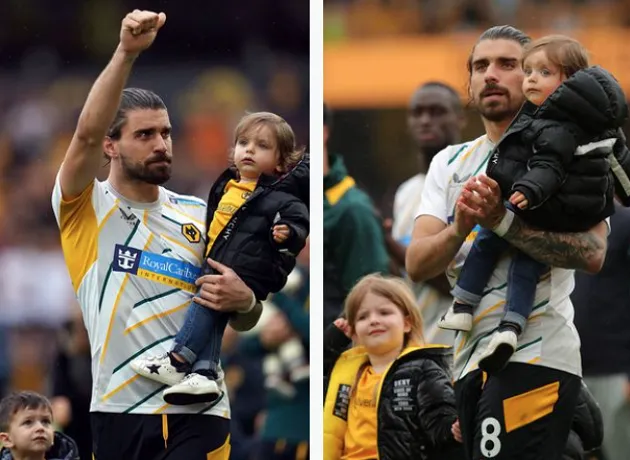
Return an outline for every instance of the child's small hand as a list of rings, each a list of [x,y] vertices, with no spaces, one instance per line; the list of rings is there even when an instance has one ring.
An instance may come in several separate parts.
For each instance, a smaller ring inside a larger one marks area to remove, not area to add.
[[[526,199],[525,195],[520,192],[517,191],[512,194],[509,199],[510,203],[516,206],[520,209],[527,209],[528,204],[528,200]]]
[[[334,321],[335,326],[341,330],[348,338],[352,338],[351,329],[346,318],[339,318]]]
[[[459,420],[458,418],[453,424],[451,428],[451,433],[453,434],[454,438],[457,442],[461,443],[463,442],[463,438],[461,432]]]
[[[277,225],[273,227],[272,232],[273,238],[276,243],[282,243],[288,239],[290,232],[289,228],[287,225],[281,224],[282,225]]]

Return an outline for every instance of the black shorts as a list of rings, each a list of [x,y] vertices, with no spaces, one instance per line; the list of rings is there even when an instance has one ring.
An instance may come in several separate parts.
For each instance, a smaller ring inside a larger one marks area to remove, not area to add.
[[[94,460],[228,460],[230,451],[230,420],[215,416],[191,414],[147,415],[139,414],[101,413],[95,411],[91,416]]]
[[[256,458],[258,460],[309,460],[309,446],[308,442],[292,443],[283,439],[279,439],[274,441],[268,440],[262,440],[260,446],[258,454]]]
[[[567,441],[582,381],[578,376],[546,367],[517,363],[509,363],[506,368],[494,376],[489,376],[484,384],[484,374],[479,370],[474,371],[455,383],[458,413],[467,460],[560,460]]]

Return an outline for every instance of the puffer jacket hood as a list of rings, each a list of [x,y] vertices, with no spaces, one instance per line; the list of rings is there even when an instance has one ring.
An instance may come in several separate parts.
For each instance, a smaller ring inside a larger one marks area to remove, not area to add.
[[[78,448],[74,440],[65,434],[59,432],[55,432],[54,443],[52,447],[45,455],[46,460],[79,460],[79,453]],[[9,449],[5,447],[0,450],[0,460],[13,460],[13,457]]]
[[[585,131],[591,133],[598,133],[605,130],[621,127],[628,116],[628,109],[624,92],[614,76],[604,69],[598,66],[593,66],[577,72],[561,84],[538,109],[535,115],[536,118],[573,122]]]
[[[302,201],[309,208],[310,194],[310,155],[306,152],[302,159],[286,174],[280,178],[274,186],[276,190],[292,194]]]

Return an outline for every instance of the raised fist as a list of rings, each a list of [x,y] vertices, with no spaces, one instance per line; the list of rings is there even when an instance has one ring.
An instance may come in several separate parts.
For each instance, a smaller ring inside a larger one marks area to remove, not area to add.
[[[120,47],[126,52],[132,54],[137,54],[146,49],[153,43],[158,31],[165,23],[167,17],[163,12],[158,13],[147,11],[134,10],[134,11],[126,15],[122,22],[120,37]]]

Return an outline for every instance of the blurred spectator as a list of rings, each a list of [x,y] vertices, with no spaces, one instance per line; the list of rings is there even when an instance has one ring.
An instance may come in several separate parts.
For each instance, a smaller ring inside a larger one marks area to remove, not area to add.
[[[231,460],[276,459],[286,458],[293,460],[299,451],[301,460],[308,458],[308,446],[309,432],[308,417],[302,417],[309,412],[309,370],[308,365],[309,347],[309,239],[298,257],[295,270],[291,273],[284,289],[270,298],[265,304],[263,315],[257,326],[250,332],[240,335],[228,328],[224,337],[222,363],[231,400],[232,418],[232,447]],[[289,360],[280,358],[277,351],[290,342],[294,351],[299,348],[299,353],[292,353]],[[279,457],[273,456],[277,446]]]
[[[416,214],[419,208],[427,171],[433,157],[447,146],[459,143],[460,135],[465,123],[463,108],[458,93],[454,88],[439,82],[429,82],[418,88],[410,99],[407,116],[408,131],[415,144],[419,173],[408,179],[399,186],[396,192],[393,211],[393,219],[385,221],[385,239],[388,251],[392,259],[398,266],[400,272],[404,271],[406,250],[411,240]],[[423,317],[424,339],[427,343],[453,344],[454,333],[437,328],[437,322],[451,305],[450,287],[445,275],[443,274],[425,283],[415,283],[414,288],[418,306]]]
[[[51,401],[54,419],[59,429],[74,439],[78,446],[80,458],[90,459],[92,452],[91,423],[89,414],[92,385],[91,360],[89,341],[79,306],[75,305],[72,321],[59,333],[59,349],[52,373]]]
[[[373,204],[367,194],[356,186],[353,178],[349,176],[341,156],[327,152],[327,144],[332,128],[331,112],[324,106],[324,230],[324,327],[330,324],[341,314],[345,297],[359,279],[368,274],[378,272],[385,273],[389,272],[389,259],[385,248],[383,230]]]
[[[283,460],[296,459],[305,460],[309,458],[309,396],[309,379],[303,374],[295,375],[296,365],[288,361],[282,361],[282,374],[295,391],[287,393],[276,391],[268,386],[268,405],[261,434],[261,444],[257,460]],[[259,337],[260,343],[265,350],[274,352],[290,341],[297,339],[301,342],[302,354],[293,356],[303,370],[307,365],[309,353],[309,286],[308,265],[304,265],[304,260],[308,264],[308,257],[303,257],[296,271],[297,279],[293,281],[294,285],[275,295],[271,300],[280,312],[272,317],[263,328]]]
[[[581,348],[584,379],[601,408],[604,421],[604,441],[603,448],[606,460],[618,460],[627,459],[630,451],[630,285],[627,280],[630,269],[630,209],[617,205],[615,214],[611,218],[611,231],[609,236],[607,253],[603,268],[596,276],[576,271],[575,288],[571,296],[575,309],[575,324],[579,332],[582,344]]]
[[[620,25],[627,26],[629,16],[625,12],[628,8],[628,3],[624,0],[595,1],[583,0],[439,0],[326,0],[325,5],[325,36],[327,40],[352,38],[357,39],[398,36],[418,34],[441,34],[474,30],[482,30],[495,24],[510,24],[524,30],[542,27],[550,28],[558,32],[572,30],[587,25],[611,26]]]

